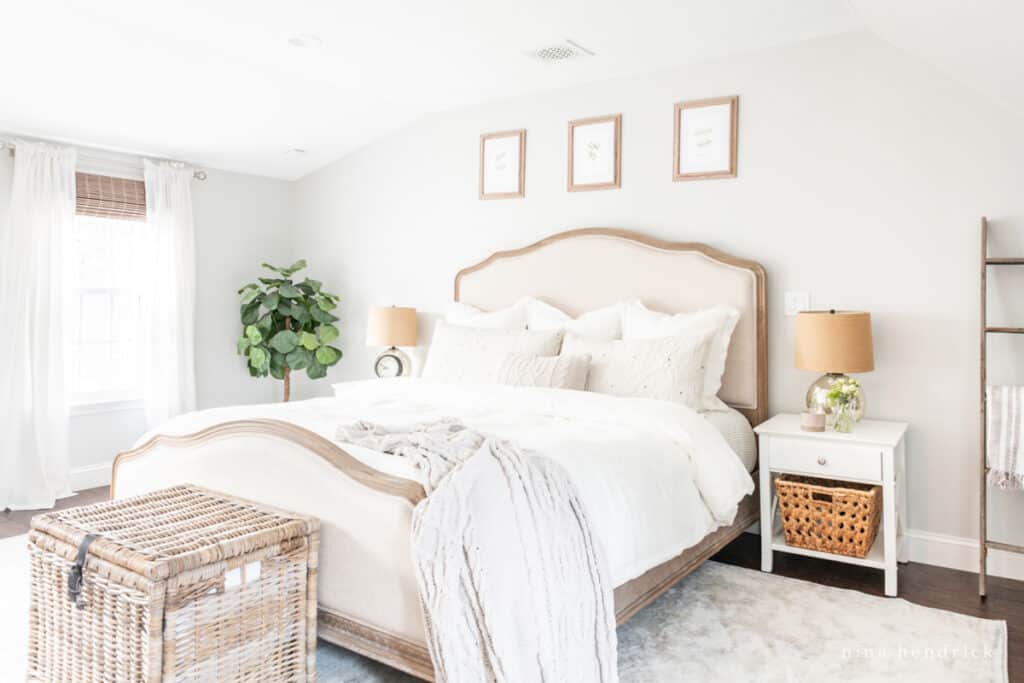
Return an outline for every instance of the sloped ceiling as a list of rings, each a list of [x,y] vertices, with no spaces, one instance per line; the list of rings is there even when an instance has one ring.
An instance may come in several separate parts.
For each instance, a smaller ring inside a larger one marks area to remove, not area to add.
[[[844,0],[634,0],[520,0],[514,3],[487,0],[405,1],[299,0],[0,0],[3,30],[0,57],[0,130],[185,160],[224,169],[294,179],[428,113],[499,98],[668,67],[856,29],[860,23]],[[524,53],[569,38],[596,52],[596,57],[554,64],[538,63]],[[287,39],[295,34],[313,34],[323,41],[319,48],[291,48]],[[303,156],[288,152],[295,148],[308,150]]]
[[[0,0],[3,34],[0,51],[0,130],[131,152],[181,159],[212,167],[288,179],[296,179],[424,115],[494,99],[645,72],[867,28],[899,47],[931,62],[972,86],[1024,111],[1024,43],[1013,34],[1021,25],[1021,4],[993,1],[837,0],[524,0],[514,3],[479,0],[416,1],[291,0]],[[569,38],[597,53],[594,57],[553,64],[538,63],[527,52]],[[323,42],[318,48],[292,48],[289,37],[311,33]]]
[[[966,86],[1020,114],[1024,114],[1024,4],[1018,0],[851,0],[851,4],[870,31],[911,55],[931,64]]]

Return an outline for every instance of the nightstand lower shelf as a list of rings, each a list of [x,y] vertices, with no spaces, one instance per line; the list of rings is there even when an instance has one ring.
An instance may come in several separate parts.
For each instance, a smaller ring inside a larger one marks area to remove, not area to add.
[[[880,529],[868,554],[865,558],[860,558],[824,552],[787,545],[782,530],[774,535],[771,547],[773,551],[778,551],[822,559],[831,560],[838,560],[845,563],[885,570],[884,541],[884,532]]]

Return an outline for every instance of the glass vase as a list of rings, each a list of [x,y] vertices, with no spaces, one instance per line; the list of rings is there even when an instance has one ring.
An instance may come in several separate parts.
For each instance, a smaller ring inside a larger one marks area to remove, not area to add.
[[[851,432],[855,421],[853,406],[848,405],[839,405],[832,408],[832,426],[834,431],[842,433],[847,433]]]

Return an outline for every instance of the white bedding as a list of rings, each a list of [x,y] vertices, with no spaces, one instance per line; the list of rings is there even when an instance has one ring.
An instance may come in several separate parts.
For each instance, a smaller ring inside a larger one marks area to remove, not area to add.
[[[362,419],[388,425],[406,425],[453,416],[476,430],[516,441],[524,449],[548,456],[565,467],[586,506],[595,533],[607,555],[613,585],[619,585],[678,555],[718,527],[733,522],[738,502],[755,488],[745,466],[717,429],[700,414],[681,405],[657,400],[615,397],[586,392],[524,387],[443,385],[409,378],[337,384],[335,397],[281,404],[228,407],[191,413],[173,419],[152,433],[187,434],[224,421],[252,418],[271,418],[291,422],[333,440],[339,425]],[[347,444],[344,449],[373,468],[419,481],[420,473],[406,460]]]

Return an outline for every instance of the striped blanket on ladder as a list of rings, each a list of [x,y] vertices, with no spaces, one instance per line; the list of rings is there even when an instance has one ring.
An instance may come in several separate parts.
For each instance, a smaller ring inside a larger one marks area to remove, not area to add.
[[[991,385],[986,388],[987,463],[989,468],[987,480],[989,486],[1002,489],[1019,490],[1024,489],[1024,456],[1021,452],[1024,441],[1024,386],[995,386]]]

